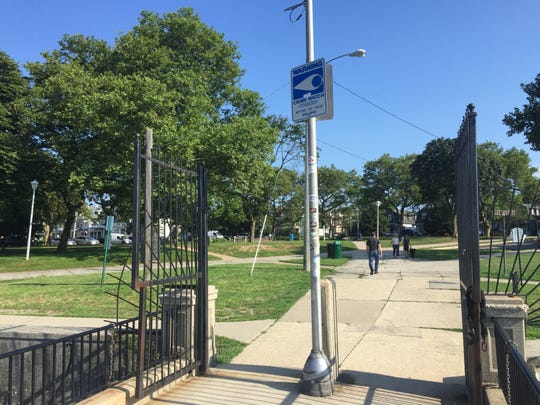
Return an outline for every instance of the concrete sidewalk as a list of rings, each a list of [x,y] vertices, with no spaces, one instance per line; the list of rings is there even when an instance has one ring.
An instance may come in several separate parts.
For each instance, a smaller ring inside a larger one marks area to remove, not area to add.
[[[338,301],[338,332],[340,377],[333,396],[323,398],[307,396],[300,393],[302,370],[311,349],[310,293],[296,303],[281,319],[234,325],[232,329],[237,331],[237,337],[222,324],[216,325],[216,333],[250,342],[244,351],[229,364],[212,369],[208,376],[198,377],[179,383],[140,402],[146,404],[366,404],[466,404],[463,363],[463,349],[458,282],[458,261],[440,262],[427,262],[402,258],[384,258],[378,275],[370,276],[361,241],[348,264],[338,268],[332,277],[335,281]]]

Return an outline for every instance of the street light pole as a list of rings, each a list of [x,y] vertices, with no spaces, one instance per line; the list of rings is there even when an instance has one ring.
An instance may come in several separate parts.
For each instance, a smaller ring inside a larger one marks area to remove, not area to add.
[[[25,260],[29,260],[30,249],[31,241],[32,230],[33,216],[35,197],[35,192],[39,184],[37,180],[33,180],[31,183],[32,191],[32,196],[31,209],[29,227],[28,235],[27,240],[27,247]]]
[[[306,148],[308,189],[309,215],[309,221],[306,221],[306,226],[309,226],[311,291],[312,348],[303,369],[302,391],[306,394],[314,396],[329,396],[333,394],[334,388],[329,361],[322,350],[322,327],[321,304],[320,273],[320,246],[318,230],[319,226],[318,199],[317,155],[316,136],[316,118],[311,116],[307,122]],[[312,0],[308,0],[304,2],[306,13],[306,59],[307,63],[313,62],[314,57],[313,22]]]
[[[377,239],[379,239],[379,208],[381,204],[381,201],[376,201],[377,211],[376,217],[377,225],[377,230],[376,228],[377,234]]]
[[[356,212],[356,240],[359,240],[359,210],[357,207]]]
[[[322,349],[322,326],[320,272],[320,257],[318,187],[316,129],[316,116],[318,111],[309,111],[309,118],[305,120],[304,116],[295,116],[294,101],[293,104],[293,121],[306,121],[305,160],[305,194],[304,229],[305,233],[304,244],[304,263],[309,265],[311,284],[311,315],[312,337],[312,348],[303,369],[302,393],[314,396],[328,396],[333,394],[334,386],[330,364]],[[306,27],[306,64],[314,63],[313,19],[312,0],[306,0],[290,9],[303,5],[305,9]],[[339,56],[330,60],[331,61],[346,56],[364,56],[366,52],[360,49],[353,52]],[[329,76],[330,66],[321,59],[324,69],[324,76]],[[325,114],[319,114],[321,119],[331,119],[328,109]],[[324,78],[325,87],[332,79]],[[309,250],[307,243],[309,238]]]

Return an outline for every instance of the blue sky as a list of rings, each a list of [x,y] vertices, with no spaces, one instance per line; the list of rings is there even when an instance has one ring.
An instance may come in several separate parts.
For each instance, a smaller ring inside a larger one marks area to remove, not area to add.
[[[315,57],[328,59],[361,48],[368,52],[364,58],[343,58],[333,63],[334,82],[334,119],[317,123],[317,139],[320,150],[319,165],[333,165],[348,171],[354,169],[361,173],[364,162],[379,158],[384,152],[396,157],[411,153],[421,153],[428,142],[436,137],[455,137],[467,104],[476,104],[478,142],[495,141],[505,148],[516,147],[528,151],[533,165],[540,167],[539,152],[531,152],[522,135],[506,137],[507,128],[501,122],[505,114],[527,102],[519,83],[531,83],[540,71],[540,0],[481,0],[471,1],[385,0],[371,1],[349,0],[313,0]],[[70,0],[3,0],[0,6],[0,49],[21,64],[40,59],[40,52],[55,49],[63,33],[91,35],[112,43],[117,36],[128,31],[136,24],[141,11],[170,12],[182,7],[192,7],[205,23],[239,46],[242,67],[246,72],[241,85],[261,93],[269,113],[291,117],[290,69],[306,62],[305,18],[292,23],[285,9],[300,0],[201,0],[197,1],[149,0],[95,0],[87,2]]]

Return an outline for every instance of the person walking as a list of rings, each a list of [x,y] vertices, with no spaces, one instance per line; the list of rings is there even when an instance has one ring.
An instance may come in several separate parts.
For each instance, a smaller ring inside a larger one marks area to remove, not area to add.
[[[403,249],[405,252],[405,256],[408,257],[409,253],[410,246],[410,242],[409,237],[405,234],[403,238]]]
[[[371,237],[367,239],[366,244],[366,253],[368,254],[369,266],[371,275],[378,274],[379,261],[383,254],[381,245],[379,239],[377,239],[375,233],[371,232]]]
[[[391,241],[393,250],[393,257],[399,257],[399,251],[400,241],[398,236],[396,235],[394,235]]]

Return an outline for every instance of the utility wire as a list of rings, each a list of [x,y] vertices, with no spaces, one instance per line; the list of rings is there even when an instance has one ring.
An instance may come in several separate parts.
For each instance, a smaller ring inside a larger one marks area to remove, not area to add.
[[[387,114],[420,131],[425,133],[434,138],[440,138],[437,135],[403,118],[380,106],[366,98],[351,90],[343,85],[339,83],[334,80],[333,83],[337,86],[343,89],[358,98],[374,107]],[[272,96],[280,91],[290,83],[288,82],[284,82],[283,85],[277,88],[265,96],[265,98]]]
[[[289,11],[289,18],[290,22],[294,23],[298,21],[302,16],[304,11],[300,11],[298,15],[294,18],[293,15],[294,11],[299,7],[305,6],[305,1],[303,1],[299,3],[284,9],[285,12]]]
[[[353,157],[357,158],[366,162],[368,162],[368,159],[365,158],[355,154],[351,152],[336,146],[330,143],[324,141],[319,138],[321,137],[318,137],[318,143],[322,143],[335,149],[343,153],[345,153]]]
[[[358,98],[389,115],[427,134],[435,138],[438,138],[438,136],[429,131],[428,131],[409,121],[403,118],[378,105],[363,97],[358,94],[335,81],[334,80],[334,84],[338,86],[347,91]]]

